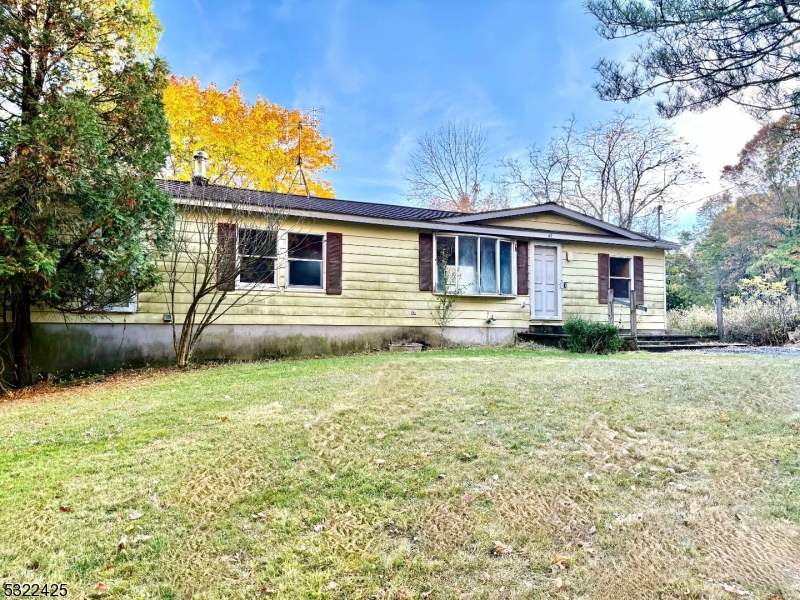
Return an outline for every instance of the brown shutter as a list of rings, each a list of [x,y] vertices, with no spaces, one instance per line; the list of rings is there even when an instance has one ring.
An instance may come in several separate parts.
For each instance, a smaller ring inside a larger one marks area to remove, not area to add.
[[[598,296],[600,304],[608,304],[608,299],[610,260],[609,254],[600,253],[598,256]]]
[[[517,295],[524,296],[529,295],[529,242],[525,240],[519,240],[517,243]]]
[[[336,233],[328,232],[326,236],[327,245],[326,252],[326,293],[330,295],[340,295],[342,292],[342,233]]]
[[[217,232],[217,287],[222,290],[227,291],[235,290],[237,249],[237,225],[230,223],[218,223]]]
[[[428,233],[419,233],[419,291],[433,291],[433,235]]]
[[[633,256],[633,274],[635,297],[635,305],[644,305],[644,283],[643,256]]]

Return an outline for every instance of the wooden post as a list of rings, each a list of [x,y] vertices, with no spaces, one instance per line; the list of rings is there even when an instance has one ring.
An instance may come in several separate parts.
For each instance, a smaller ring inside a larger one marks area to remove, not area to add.
[[[609,288],[608,293],[607,299],[608,303],[608,322],[614,325],[614,296],[613,289]]]
[[[717,324],[719,340],[724,342],[724,333],[723,310],[723,295],[722,291],[719,286],[716,291],[715,297]]]
[[[630,323],[630,333],[634,341],[635,346],[638,335],[637,326],[637,311],[635,303],[631,297]]]

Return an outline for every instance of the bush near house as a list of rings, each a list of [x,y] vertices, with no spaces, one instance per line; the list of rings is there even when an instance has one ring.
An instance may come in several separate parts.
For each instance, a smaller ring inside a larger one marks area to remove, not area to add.
[[[564,330],[568,334],[567,343],[567,349],[572,352],[598,354],[609,354],[619,351],[623,343],[622,339],[619,334],[619,329],[612,324],[601,322],[591,322],[581,319],[569,319],[564,326]]]

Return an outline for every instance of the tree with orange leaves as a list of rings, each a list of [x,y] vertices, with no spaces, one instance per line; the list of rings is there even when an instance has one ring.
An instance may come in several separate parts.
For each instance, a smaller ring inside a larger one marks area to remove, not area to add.
[[[332,139],[323,136],[312,124],[310,115],[272,103],[260,96],[251,104],[246,102],[237,82],[227,91],[220,91],[213,82],[203,90],[197,77],[172,76],[163,97],[164,106],[169,125],[171,148],[167,177],[186,180],[192,176],[192,154],[198,150],[205,150],[210,156],[208,175],[210,183],[271,191],[305,193],[300,177],[296,180],[298,154],[302,157],[302,166],[311,194],[322,197],[334,197],[332,184],[318,176],[324,171],[337,168]]]

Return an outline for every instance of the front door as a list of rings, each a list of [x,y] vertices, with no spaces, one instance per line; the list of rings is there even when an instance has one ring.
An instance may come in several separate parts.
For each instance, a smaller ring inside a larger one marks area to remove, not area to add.
[[[544,246],[534,245],[532,300],[532,319],[558,319],[560,315],[558,277],[558,248],[553,246]]]

